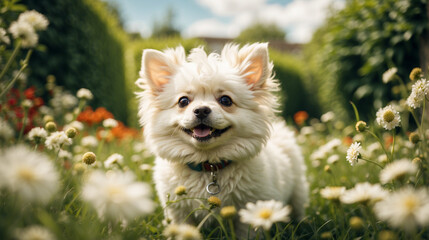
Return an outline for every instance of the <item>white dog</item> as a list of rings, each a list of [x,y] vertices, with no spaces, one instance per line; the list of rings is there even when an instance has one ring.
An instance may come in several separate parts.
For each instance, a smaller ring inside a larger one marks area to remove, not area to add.
[[[154,171],[154,180],[161,203],[165,204],[168,194],[171,200],[179,199],[175,194],[175,188],[181,185],[186,186],[188,197],[206,198],[211,195],[216,195],[222,202],[222,206],[232,205],[239,209],[244,208],[246,203],[272,199],[291,205],[295,218],[304,217],[304,206],[308,201],[308,185],[305,174],[306,169],[301,152],[295,141],[293,132],[287,129],[284,123],[275,118],[276,97],[271,92],[277,90],[278,84],[273,78],[272,72],[273,64],[269,61],[267,44],[257,43],[240,48],[236,45],[226,45],[220,55],[215,53],[207,55],[202,48],[194,48],[187,58],[183,48],[170,49],[163,52],[152,50],[143,50],[141,77],[136,84],[144,90],[138,94],[140,99],[139,114],[148,148],[156,155]],[[187,217],[192,211],[201,205],[196,200],[183,200],[166,208],[165,216],[175,223],[181,223],[186,219],[187,223],[198,224],[208,212],[198,211]],[[248,227],[237,220],[238,235],[247,236]]]

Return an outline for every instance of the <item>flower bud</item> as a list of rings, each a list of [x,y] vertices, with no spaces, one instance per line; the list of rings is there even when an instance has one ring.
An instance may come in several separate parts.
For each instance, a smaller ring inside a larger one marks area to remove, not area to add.
[[[179,196],[185,195],[187,194],[186,189],[186,187],[182,185],[180,186],[178,186],[175,190],[175,194]]]
[[[354,216],[349,219],[349,224],[351,228],[351,229],[356,230],[360,230],[364,228],[364,223],[362,219],[360,217]]]
[[[45,129],[49,132],[55,132],[57,129],[57,127],[55,123],[51,121],[49,123],[48,121],[45,125]]]
[[[409,141],[414,144],[417,144],[420,140],[420,136],[417,132],[413,132],[411,133],[410,133],[409,137]]]
[[[422,69],[420,68],[416,68],[412,69],[412,70],[409,76],[409,77],[411,81],[416,81],[422,78],[423,76]]]
[[[77,130],[73,127],[71,127],[67,129],[66,132],[67,137],[72,138],[74,138],[76,136],[77,132]]]
[[[88,152],[83,155],[82,160],[85,164],[89,165],[93,164],[96,160],[96,155],[92,152]]]
[[[355,126],[356,130],[359,132],[363,132],[365,131],[367,127],[367,123],[363,121],[358,121]]]
[[[233,218],[237,213],[237,211],[235,207],[233,206],[225,206],[227,207],[223,207],[220,211],[220,214],[223,218],[228,219]]]
[[[214,208],[222,206],[221,205],[221,200],[218,198],[214,196],[212,196],[207,199],[210,206],[210,208]]]

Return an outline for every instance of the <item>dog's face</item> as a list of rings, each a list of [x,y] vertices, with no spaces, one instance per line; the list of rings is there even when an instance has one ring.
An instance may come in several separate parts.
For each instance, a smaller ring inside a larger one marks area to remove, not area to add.
[[[237,161],[253,156],[258,153],[269,135],[269,117],[273,115],[273,106],[276,98],[269,91],[277,86],[271,76],[272,66],[269,62],[267,44],[254,44],[240,49],[235,45],[226,45],[221,55],[215,54],[208,55],[200,48],[193,49],[187,59],[182,47],[162,52],[154,50],[145,50],[143,54],[141,77],[136,83],[145,90],[140,94],[140,109],[139,113],[145,134],[145,139],[149,147],[153,152],[161,157],[175,161],[188,162],[218,161],[224,159]]]

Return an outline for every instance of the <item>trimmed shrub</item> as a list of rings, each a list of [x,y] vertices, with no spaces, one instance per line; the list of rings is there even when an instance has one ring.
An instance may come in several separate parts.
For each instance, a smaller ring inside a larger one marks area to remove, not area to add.
[[[48,18],[50,23],[48,29],[40,35],[40,43],[46,46],[46,51],[36,51],[30,61],[31,71],[29,83],[44,87],[47,75],[55,75],[58,84],[74,94],[79,88],[88,88],[94,93],[94,99],[89,103],[94,107],[103,106],[113,113],[116,118],[127,123],[128,111],[123,107],[127,102],[127,97],[125,83],[124,45],[126,41],[126,35],[119,26],[116,16],[106,10],[106,5],[100,1],[84,0],[63,0],[59,1],[53,0],[24,0],[23,2],[30,9],[34,9],[42,13]]]

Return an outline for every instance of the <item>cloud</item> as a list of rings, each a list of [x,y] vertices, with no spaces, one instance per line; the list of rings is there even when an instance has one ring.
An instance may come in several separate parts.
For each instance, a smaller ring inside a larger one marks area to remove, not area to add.
[[[149,37],[152,33],[152,31],[151,27],[148,26],[146,21],[140,20],[137,20],[133,21],[127,22],[125,27],[126,31],[131,32],[137,32],[141,34],[141,36],[145,37]]]
[[[344,0],[294,0],[288,4],[283,5],[277,4],[269,4],[264,0],[250,0],[246,1],[236,0],[197,0],[199,4],[209,8],[214,15],[222,17],[230,17],[231,21],[227,23],[223,22],[214,18],[201,20],[193,23],[188,28],[184,30],[184,35],[190,37],[200,36],[223,37],[228,37],[232,38],[238,36],[241,31],[250,25],[255,22],[270,23],[274,23],[286,30],[288,40],[295,42],[306,42],[310,40],[313,33],[325,20],[330,8],[339,9],[345,5]]]

